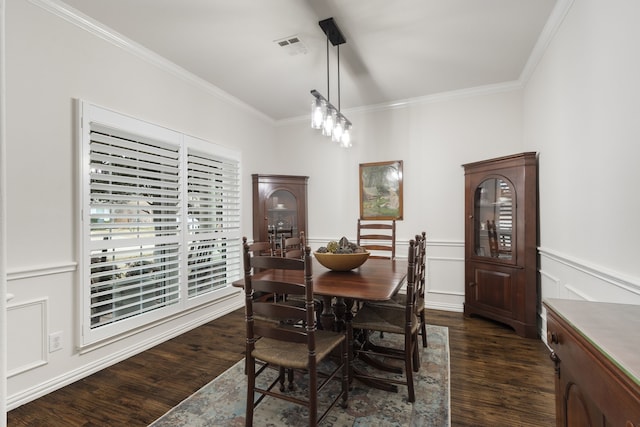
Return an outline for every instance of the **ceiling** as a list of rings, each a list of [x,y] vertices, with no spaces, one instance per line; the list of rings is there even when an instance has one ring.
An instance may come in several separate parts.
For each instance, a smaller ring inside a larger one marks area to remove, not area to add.
[[[347,40],[340,48],[340,104],[344,113],[353,108],[400,102],[408,99],[514,81],[519,79],[557,0],[252,0],[63,0],[66,4],[167,59],[242,101],[275,121],[308,115],[312,98],[309,92],[314,88],[327,97],[327,40],[317,21],[333,17]],[[330,46],[330,102],[338,104],[337,89],[336,48]],[[292,37],[299,37],[307,53],[292,54],[275,41]]]

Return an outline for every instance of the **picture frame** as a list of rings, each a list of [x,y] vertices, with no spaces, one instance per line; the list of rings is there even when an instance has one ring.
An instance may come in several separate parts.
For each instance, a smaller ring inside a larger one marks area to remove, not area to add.
[[[389,161],[370,163],[363,163],[359,165],[360,209],[360,218],[364,220],[401,220],[403,217],[403,160],[396,160],[394,161]]]

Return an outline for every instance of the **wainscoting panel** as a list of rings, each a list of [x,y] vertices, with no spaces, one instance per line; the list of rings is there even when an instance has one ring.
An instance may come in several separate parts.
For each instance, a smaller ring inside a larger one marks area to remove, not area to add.
[[[465,290],[464,289],[464,241],[432,240],[427,239],[426,258],[426,304],[428,308],[441,310],[463,312]]]
[[[611,271],[605,271],[602,267],[588,263],[546,248],[539,248],[540,262],[541,302],[549,298],[569,299],[640,305],[640,281],[636,278],[628,278]],[[541,311],[541,339],[546,343],[546,310],[542,306]]]
[[[640,305],[640,281],[636,278],[627,278],[615,272],[605,271],[602,267],[588,263],[548,249],[539,248],[541,263],[540,270],[542,286],[542,299],[549,298],[560,298],[617,303],[636,304]]]
[[[8,378],[46,364],[48,360],[47,343],[47,298],[7,306],[7,347],[12,350],[8,352],[7,373]]]

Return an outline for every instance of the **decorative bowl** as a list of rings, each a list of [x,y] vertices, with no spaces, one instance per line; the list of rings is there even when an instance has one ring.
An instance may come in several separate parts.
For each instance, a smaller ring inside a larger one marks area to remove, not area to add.
[[[335,271],[348,271],[356,268],[362,265],[368,258],[370,254],[369,252],[345,254],[323,253],[314,252],[314,255],[320,264],[329,269]]]

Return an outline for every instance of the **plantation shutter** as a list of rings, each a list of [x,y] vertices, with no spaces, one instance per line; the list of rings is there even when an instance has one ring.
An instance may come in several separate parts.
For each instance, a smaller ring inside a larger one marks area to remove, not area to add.
[[[188,180],[188,243],[188,297],[192,298],[227,285],[227,276],[239,274],[239,260],[240,241],[238,236],[240,212],[240,195],[238,162],[189,148],[187,160]]]
[[[240,277],[240,152],[80,101],[80,194],[81,218],[79,315],[82,328],[80,346],[85,347],[142,328],[146,328],[187,311],[225,300],[239,291],[230,284]]]
[[[90,194],[91,310],[91,328],[97,327],[175,303],[179,301],[180,245],[180,178],[179,147],[131,135],[93,123],[90,136],[90,173],[89,190]]]
[[[499,247],[504,250],[512,250],[512,244],[514,211],[513,206],[515,194],[509,183],[502,179],[497,179],[497,187],[496,192],[500,195],[497,215],[498,213],[498,233]]]

